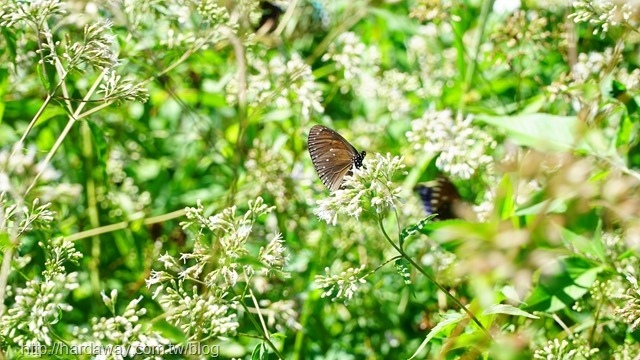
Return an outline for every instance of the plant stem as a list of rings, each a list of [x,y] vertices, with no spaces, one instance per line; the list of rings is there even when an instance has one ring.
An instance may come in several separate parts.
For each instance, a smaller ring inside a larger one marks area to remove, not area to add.
[[[244,301],[239,301],[242,307],[245,311],[249,319],[253,324],[256,329],[261,332],[261,339],[266,342],[278,357],[280,359],[285,359],[273,342],[270,339],[266,333],[254,318],[251,314],[249,310]]]
[[[113,224],[103,226],[72,234],[65,237],[66,240],[71,241],[75,241],[89,237],[124,229],[125,229],[139,221],[146,225],[164,222],[173,219],[183,217],[185,213],[185,209],[180,209],[167,214],[146,218],[144,218],[144,214],[141,212],[134,214],[129,220]]]
[[[47,155],[45,159],[41,164],[41,170],[34,177],[31,183],[25,192],[24,197],[33,189],[42,173],[45,171],[47,166],[70,131],[75,123],[79,118],[78,116],[84,107],[84,106],[91,97],[100,84],[102,79],[106,75],[107,71],[106,68],[95,81],[93,85],[86,95],[83,102],[80,103],[74,114],[71,114],[68,122],[64,129]]]
[[[460,97],[459,105],[459,109],[462,110],[465,108],[465,96],[471,87],[477,66],[477,60],[480,49],[483,42],[484,32],[488,22],[488,18],[494,3],[494,0],[484,0],[482,4],[481,12],[479,17],[480,21],[474,42],[473,54],[467,66],[462,92],[463,96]],[[460,43],[463,44],[462,39],[460,39]],[[462,44],[461,49],[464,48]]]
[[[457,298],[450,294],[448,290],[427,272],[401,248],[391,239],[386,231],[382,222],[382,217],[378,216],[378,222],[380,227],[386,239],[391,245],[395,249],[421,273],[437,286],[449,298],[464,311],[465,311],[470,318],[484,331],[487,337],[491,339],[491,336],[488,331],[471,311],[464,306]]]

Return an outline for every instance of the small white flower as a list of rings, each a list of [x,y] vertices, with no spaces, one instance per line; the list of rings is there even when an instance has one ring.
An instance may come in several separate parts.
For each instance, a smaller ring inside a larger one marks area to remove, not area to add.
[[[268,267],[274,267],[280,269],[283,267],[286,261],[285,248],[283,245],[284,241],[281,233],[276,233],[273,239],[269,243],[266,247],[261,247],[259,255],[259,260]]]
[[[325,272],[326,276],[317,275],[314,280],[321,288],[326,289],[321,296],[323,297],[331,297],[333,301],[340,301],[347,302],[352,299],[361,284],[365,284],[364,276],[359,276],[366,266],[362,265],[358,268],[350,268],[337,275],[330,275],[330,268],[325,268]]]

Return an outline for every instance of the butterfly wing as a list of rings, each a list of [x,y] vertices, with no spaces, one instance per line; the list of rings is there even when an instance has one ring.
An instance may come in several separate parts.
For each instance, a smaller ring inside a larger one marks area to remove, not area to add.
[[[357,150],[345,139],[335,131],[327,127],[320,125],[316,125],[311,128],[308,138],[308,147],[312,162],[322,182],[332,191],[338,190],[342,183],[344,176],[351,170],[352,166],[361,164],[364,154],[359,154]]]
[[[277,28],[278,23],[281,16],[284,12],[284,10],[275,4],[274,4],[269,1],[261,1],[260,5],[262,14],[258,24],[255,30],[258,31],[263,31],[263,33],[269,33],[273,31]]]
[[[415,190],[416,190],[421,198],[425,210],[428,215],[437,214],[437,219],[442,220],[446,220],[458,218],[455,210],[457,205],[461,200],[461,196],[456,188],[449,179],[441,175],[439,175],[436,179],[425,184],[418,185]]]

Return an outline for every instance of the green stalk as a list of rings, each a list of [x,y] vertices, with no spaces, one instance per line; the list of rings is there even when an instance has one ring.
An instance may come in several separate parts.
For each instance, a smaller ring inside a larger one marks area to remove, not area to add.
[[[473,58],[469,62],[466,69],[464,82],[462,88],[462,95],[459,102],[459,109],[462,111],[465,107],[465,95],[471,87],[477,68],[477,58],[484,36],[485,31],[494,1],[492,0],[485,0],[482,4],[481,13],[479,19],[479,23],[477,35],[474,41]],[[463,49],[462,39],[460,39],[461,49]],[[460,56],[465,56],[462,52]]]
[[[273,342],[270,339],[267,333],[263,329],[262,327],[251,314],[249,310],[244,301],[239,301],[239,303],[242,307],[247,315],[247,318],[251,321],[254,326],[261,334],[261,339],[268,344],[268,345],[274,352],[279,359],[286,359],[280,352]]]
[[[94,159],[94,155],[92,147],[92,136],[88,124],[82,123],[81,129],[82,145],[82,152],[84,159],[86,181],[85,185],[86,189],[88,218],[92,228],[95,229],[100,226],[98,211],[96,186],[92,169],[95,169]],[[93,235],[90,242],[91,256],[88,264],[90,275],[90,281],[94,296],[98,300],[100,296],[100,278],[99,273],[101,246],[100,236]]]
[[[382,222],[382,217],[378,215],[378,222],[381,229],[386,239],[397,252],[404,258],[409,262],[421,273],[437,286],[440,290],[444,292],[446,296],[465,312],[478,326],[478,327],[482,329],[489,339],[493,338],[488,331],[469,309],[466,308],[457,298],[450,294],[448,290],[427,272],[422,267],[391,239],[386,231]]]

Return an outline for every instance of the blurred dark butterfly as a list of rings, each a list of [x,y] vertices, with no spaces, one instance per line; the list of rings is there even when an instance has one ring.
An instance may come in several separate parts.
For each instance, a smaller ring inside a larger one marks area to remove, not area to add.
[[[457,208],[461,202],[461,197],[457,189],[448,178],[442,175],[438,175],[435,180],[426,183],[417,185],[414,189],[420,195],[424,208],[428,215],[437,214],[436,219],[442,220],[446,220],[458,218]]]
[[[260,3],[261,13],[261,17],[255,29],[257,31],[261,31],[264,33],[270,33],[276,29],[278,25],[281,16],[285,11],[274,3],[267,1],[263,1]]]
[[[639,106],[632,93],[629,92],[625,85],[615,80],[612,83],[612,88],[610,91],[611,96],[612,96],[618,100],[627,107],[628,112],[630,115],[635,113],[639,108]]]
[[[327,127],[320,125],[316,125],[311,128],[308,138],[308,147],[312,162],[323,184],[333,191],[337,190],[341,187],[344,176],[351,173],[353,166],[359,169],[366,154],[365,150],[359,153],[351,144],[335,131]]]

